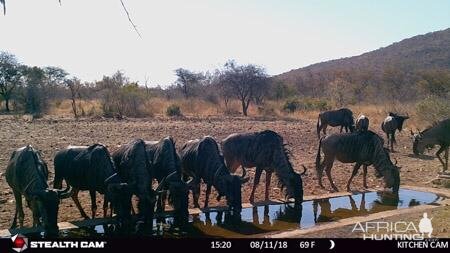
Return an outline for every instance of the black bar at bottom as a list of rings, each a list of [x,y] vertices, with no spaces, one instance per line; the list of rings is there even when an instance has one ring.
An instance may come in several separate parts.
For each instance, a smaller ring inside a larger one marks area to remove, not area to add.
[[[155,252],[164,251],[161,253],[172,252],[241,252],[345,252],[358,252],[362,253],[366,252],[381,251],[388,252],[391,250],[407,252],[431,251],[444,251],[448,252],[449,242],[449,238],[437,239],[439,238],[413,241],[381,240],[345,239],[308,239],[304,238],[292,239],[213,239],[188,239],[184,238],[180,239],[161,239],[149,237],[138,237],[134,238],[115,238],[75,239],[57,239],[53,240],[28,238],[27,247],[23,252],[60,252],[60,250],[67,252],[123,252],[127,253],[136,252]],[[13,250],[14,244],[10,238],[2,238],[0,241],[0,252],[18,252]]]

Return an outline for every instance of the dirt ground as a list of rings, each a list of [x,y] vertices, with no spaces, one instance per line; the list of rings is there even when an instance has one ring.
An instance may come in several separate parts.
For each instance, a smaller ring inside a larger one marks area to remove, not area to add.
[[[232,133],[271,129],[281,134],[289,145],[292,155],[291,160],[296,170],[302,171],[302,164],[309,168],[303,179],[304,195],[313,195],[326,193],[330,188],[327,178],[323,180],[327,191],[318,187],[314,164],[318,143],[315,129],[316,125],[315,119],[290,120],[267,120],[251,118],[193,118],[171,119],[163,118],[114,120],[104,119],[84,119],[77,121],[67,118],[46,118],[29,121],[11,116],[0,116],[0,173],[0,229],[9,228],[14,214],[15,206],[13,194],[5,179],[4,173],[11,154],[16,148],[29,144],[41,150],[51,172],[53,171],[53,156],[58,150],[70,145],[89,145],[97,142],[106,144],[111,152],[120,144],[126,143],[135,138],[142,138],[146,140],[156,140],[169,135],[173,136],[177,143],[177,149],[188,140],[208,135],[220,140]],[[428,182],[434,178],[441,169],[440,162],[433,156],[425,156],[420,159],[412,155],[412,144],[409,133],[408,122],[406,122],[406,129],[397,136],[397,151],[390,156],[397,159],[401,168],[401,183],[410,185],[431,186]],[[341,191],[345,191],[345,186],[352,170],[352,165],[336,162],[332,171],[334,180]],[[69,221],[82,219],[71,199],[64,199],[61,204],[59,214],[59,221]],[[243,202],[248,202],[253,180],[254,169],[249,169],[248,174],[251,178],[249,182],[243,186],[242,196]],[[384,183],[374,176],[374,171],[371,166],[369,170],[368,183],[369,187],[381,187]],[[277,185],[277,180],[275,175],[272,179],[270,194],[271,198],[284,198]],[[90,212],[90,202],[87,191],[79,194],[81,202],[88,215]],[[256,201],[263,200],[265,176],[264,172],[255,197]],[[352,186],[353,190],[362,189],[362,175],[358,175],[354,180]],[[381,134],[379,127],[381,122],[371,121],[372,130]],[[224,205],[225,201],[217,204],[214,191],[210,199],[210,206],[219,205]],[[31,217],[29,209],[25,207],[26,223],[29,226]],[[97,199],[98,207],[102,206],[102,199],[99,195]],[[338,132],[337,128],[333,129],[329,128],[329,132]],[[203,204],[204,198],[202,194],[200,203]],[[101,216],[100,207],[97,216]],[[49,176],[51,183],[53,175]]]

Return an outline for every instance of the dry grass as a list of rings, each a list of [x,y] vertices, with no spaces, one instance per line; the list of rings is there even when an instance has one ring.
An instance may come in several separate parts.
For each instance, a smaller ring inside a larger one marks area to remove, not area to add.
[[[234,100],[230,101],[227,109],[222,102],[216,104],[199,99],[168,99],[156,97],[148,99],[141,107],[145,117],[151,117],[156,116],[165,117],[166,108],[173,104],[179,106],[183,115],[192,117],[229,116],[242,116],[240,101]],[[362,114],[366,115],[370,119],[372,128],[378,128],[386,116],[390,111],[405,114],[409,114],[410,118],[407,122],[408,127],[414,130],[423,128],[428,126],[428,122],[423,122],[417,117],[414,104],[361,104],[348,106],[354,113],[355,118]],[[264,106],[258,106],[251,104],[248,111],[249,117],[269,117],[294,119],[317,119],[320,110],[301,110],[291,113],[281,110],[285,101],[266,101]],[[72,117],[71,100],[53,101],[50,107],[49,115]],[[83,100],[78,103],[84,112],[84,116],[98,116],[102,115],[101,104],[99,100]]]

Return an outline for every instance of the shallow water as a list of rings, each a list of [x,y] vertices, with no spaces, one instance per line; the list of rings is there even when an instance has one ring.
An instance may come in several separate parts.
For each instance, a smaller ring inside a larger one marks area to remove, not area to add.
[[[195,215],[191,215],[189,225],[182,230],[170,227],[173,222],[173,218],[164,218],[165,223],[155,222],[153,234],[158,237],[229,237],[238,238],[271,232],[282,231],[304,228],[309,228],[321,223],[352,217],[363,216],[374,213],[390,210],[406,208],[419,205],[431,204],[443,198],[433,193],[402,189],[401,188],[397,197],[391,193],[377,192],[362,193],[354,195],[306,201],[297,207],[292,204],[273,204],[243,209],[240,217],[233,216],[229,213],[224,211],[211,211]],[[92,228],[83,228],[60,231],[60,237],[96,237],[115,236],[110,231],[112,226],[104,225],[99,225]]]

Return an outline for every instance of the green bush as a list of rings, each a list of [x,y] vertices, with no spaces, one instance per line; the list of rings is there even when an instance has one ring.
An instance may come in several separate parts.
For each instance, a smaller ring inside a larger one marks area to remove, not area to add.
[[[434,96],[429,96],[416,104],[416,108],[418,116],[421,120],[429,122],[435,122],[450,117],[450,99],[441,98]]]
[[[180,107],[178,105],[173,104],[169,106],[168,106],[166,110],[166,115],[171,117],[176,116],[182,116],[182,113]]]
[[[287,112],[292,113],[299,110],[327,110],[331,109],[331,106],[324,100],[313,98],[293,98],[286,100],[284,104],[282,109]]]

